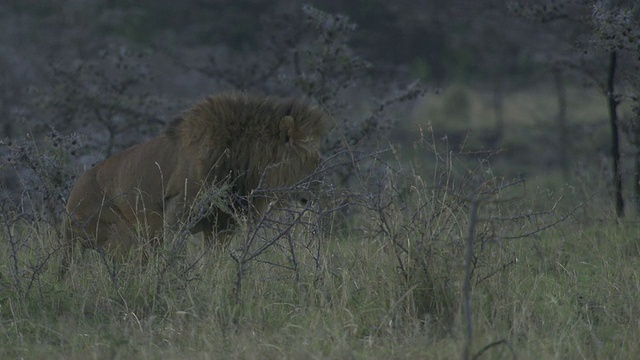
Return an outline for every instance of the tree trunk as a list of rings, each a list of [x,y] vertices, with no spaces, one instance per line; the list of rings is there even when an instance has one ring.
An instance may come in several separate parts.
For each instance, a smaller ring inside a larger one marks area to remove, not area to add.
[[[502,142],[504,136],[505,130],[504,107],[504,98],[503,83],[502,79],[496,79],[494,84],[493,101],[493,106],[495,117],[495,128],[491,144],[492,146],[496,146]]]
[[[617,55],[616,51],[612,51],[610,55],[610,61],[606,92],[607,94],[612,140],[611,154],[613,159],[613,170],[614,190],[616,206],[616,212],[618,217],[624,217],[624,203],[622,189],[622,179],[620,167],[620,156],[617,108],[619,102],[616,97],[614,91],[614,85],[617,62]]]
[[[635,159],[634,180],[634,188],[635,202],[636,212],[640,215],[640,144],[636,143],[635,145],[636,149],[635,154]]]
[[[563,75],[561,68],[555,68],[553,71],[554,82],[558,99],[558,107],[557,124],[559,136],[559,161],[564,180],[567,181],[569,176],[569,170],[568,149],[569,145],[566,110],[567,108],[567,98]]]

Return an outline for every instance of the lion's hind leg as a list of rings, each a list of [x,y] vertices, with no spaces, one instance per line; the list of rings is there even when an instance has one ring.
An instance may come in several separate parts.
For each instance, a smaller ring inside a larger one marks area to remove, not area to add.
[[[103,216],[96,222],[94,217],[86,221],[81,222],[71,216],[67,216],[63,230],[63,235],[62,248],[63,254],[60,264],[58,277],[62,280],[66,277],[73,264],[73,259],[78,256],[82,256],[87,249],[96,250],[105,262],[114,259],[120,260],[125,258],[133,246],[134,240],[132,229],[118,217],[106,216],[103,212]]]

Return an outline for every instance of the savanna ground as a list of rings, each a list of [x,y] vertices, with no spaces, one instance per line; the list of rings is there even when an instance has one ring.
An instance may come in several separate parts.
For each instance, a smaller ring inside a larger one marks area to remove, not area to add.
[[[284,235],[269,230],[254,238],[251,228],[243,227],[228,250],[216,255],[205,249],[200,238],[189,238],[186,250],[177,253],[169,242],[144,267],[132,262],[109,268],[97,252],[86,252],[63,281],[57,278],[58,242],[54,229],[45,225],[28,228],[4,215],[0,272],[0,358],[57,359],[254,358],[258,359],[301,358],[374,359],[461,358],[467,334],[471,331],[470,353],[484,359],[511,358],[526,359],[635,358],[640,351],[640,230],[634,213],[617,221],[613,209],[606,158],[595,149],[607,138],[601,127],[592,134],[592,141],[576,141],[572,178],[564,181],[556,166],[540,172],[550,151],[544,131],[533,130],[552,125],[539,120],[553,118],[554,105],[539,91],[512,94],[504,113],[508,122],[503,151],[492,158],[464,156],[438,136],[439,127],[470,129],[472,133],[485,130],[473,120],[483,118],[487,102],[481,93],[471,92],[467,124],[449,121],[440,101],[448,95],[431,96],[400,129],[414,134],[405,144],[370,171],[355,174],[349,208],[310,204],[296,227]],[[582,113],[570,115],[584,125],[603,124],[604,102],[575,89],[570,98]],[[464,277],[470,278],[470,318],[464,316]],[[470,268],[465,268],[465,247],[471,227],[474,244]],[[466,143],[475,151],[472,134]],[[295,218],[301,211],[283,217]],[[416,135],[422,127],[423,139]]]

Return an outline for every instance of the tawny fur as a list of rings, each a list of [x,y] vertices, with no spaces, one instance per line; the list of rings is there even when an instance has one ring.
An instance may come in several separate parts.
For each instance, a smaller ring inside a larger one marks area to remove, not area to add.
[[[327,121],[322,111],[300,100],[257,97],[239,93],[215,95],[207,98],[183,113],[160,136],[116,154],[87,170],[78,180],[70,194],[67,206],[69,217],[69,250],[75,244],[81,244],[85,247],[102,247],[107,254],[124,256],[133,247],[139,245],[140,233],[145,234],[149,240],[162,241],[164,225],[173,226],[184,220],[190,207],[201,189],[230,181],[232,194],[245,197],[257,189],[273,189],[294,184],[314,172],[320,161],[318,146],[326,131]],[[211,217],[204,220],[192,232],[205,231],[205,238],[212,239],[212,233],[220,233],[233,228],[233,217],[225,211],[217,210]],[[258,215],[268,203],[269,198],[255,198],[249,211]],[[70,254],[63,261],[63,267],[68,264]]]

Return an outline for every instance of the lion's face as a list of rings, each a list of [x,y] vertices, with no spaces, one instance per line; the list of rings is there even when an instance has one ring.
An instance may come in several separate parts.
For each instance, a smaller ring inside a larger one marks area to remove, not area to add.
[[[269,151],[256,151],[261,156],[256,158],[257,163],[267,163],[270,165],[265,166],[261,181],[253,186],[257,188],[279,188],[296,185],[298,182],[306,180],[313,175],[321,163],[321,157],[319,148],[321,139],[319,135],[313,133],[299,125],[297,121],[291,116],[287,115],[280,119],[278,125],[278,137],[279,141],[275,153],[269,153]]]

